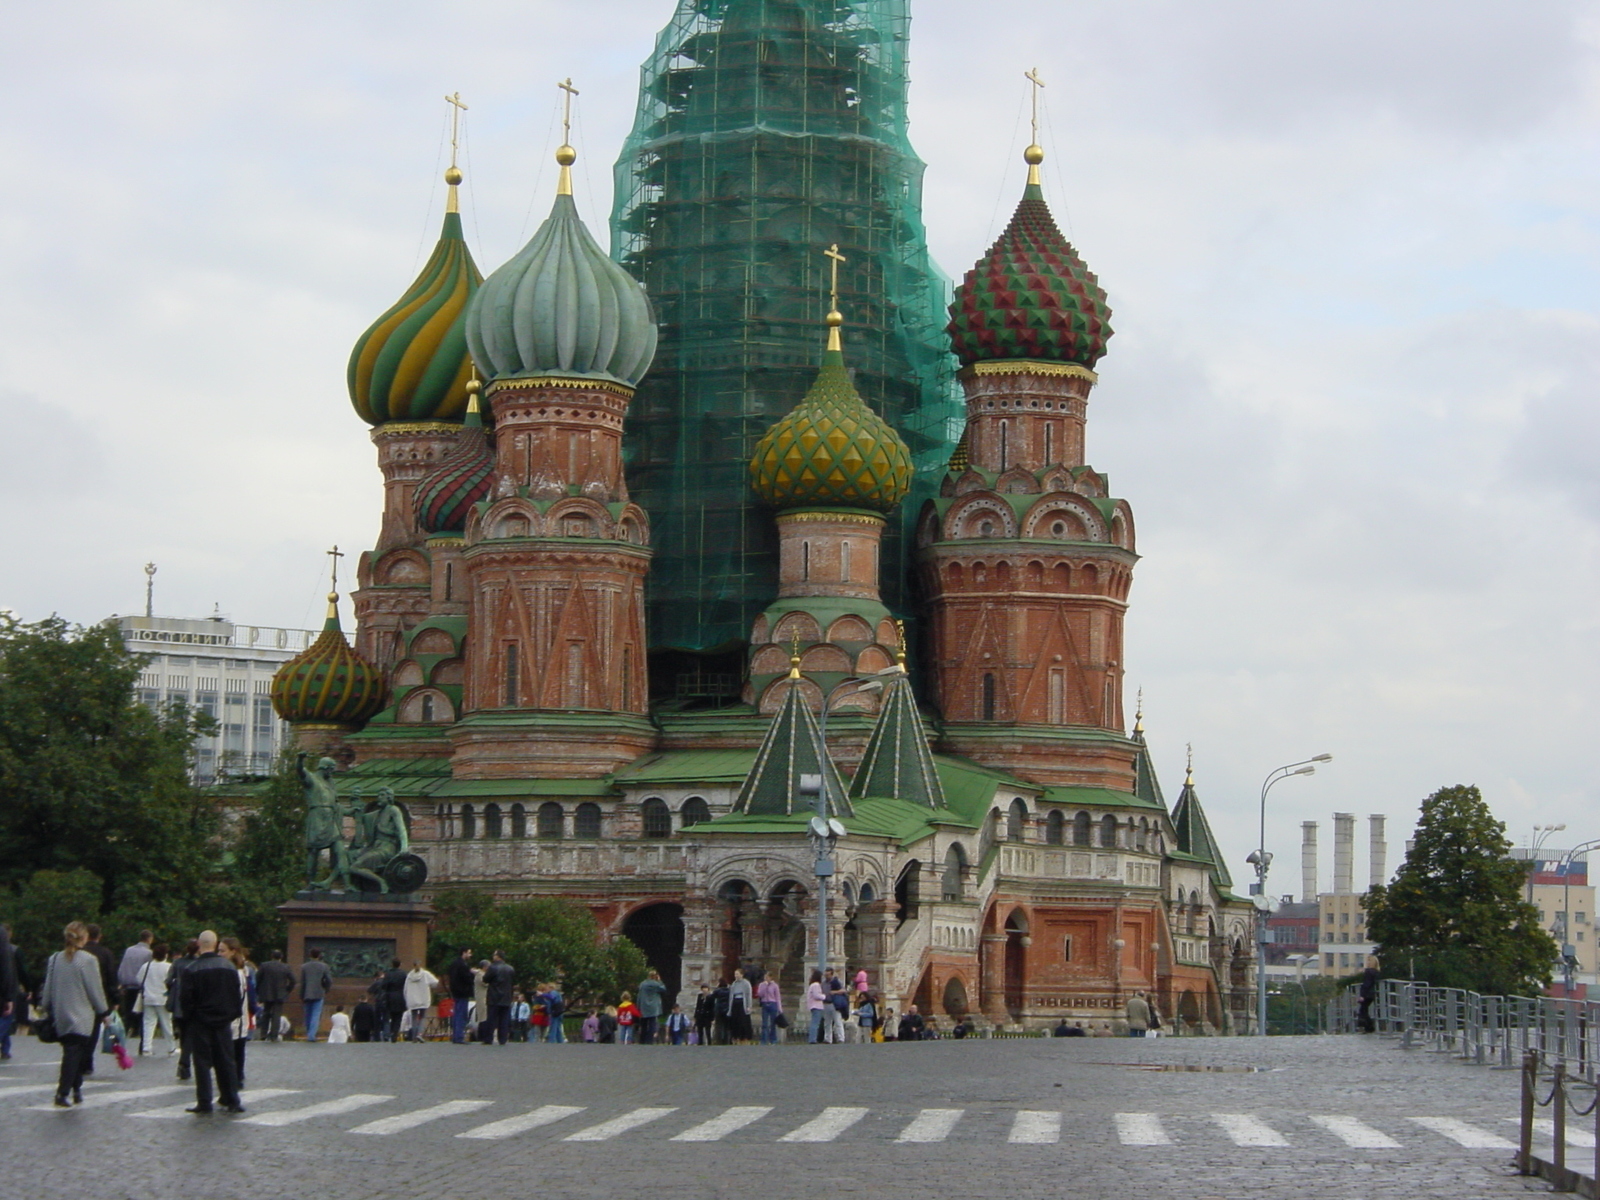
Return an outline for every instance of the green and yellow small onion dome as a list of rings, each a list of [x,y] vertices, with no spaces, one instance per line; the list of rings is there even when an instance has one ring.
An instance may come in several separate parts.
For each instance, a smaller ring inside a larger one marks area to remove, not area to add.
[[[467,339],[480,371],[491,380],[553,376],[596,380],[633,387],[650,367],[655,355],[658,328],[645,289],[601,249],[580,219],[571,194],[570,167],[576,153],[565,144],[556,152],[562,171],[553,210],[529,243],[515,256],[492,273],[474,298],[468,314]]]
[[[475,377],[467,383],[470,397],[465,418],[455,446],[419,483],[414,494],[414,508],[417,524],[426,533],[435,535],[463,533],[472,506],[488,496],[493,484],[495,457],[481,420],[479,394],[481,385]]]
[[[749,467],[752,488],[765,502],[781,510],[809,506],[865,508],[883,512],[891,510],[909,492],[914,470],[908,449],[896,431],[867,407],[850,379],[838,341],[839,313],[829,312],[829,344],[812,387],[796,407],[769,430],[758,444]]]
[[[462,174],[453,166],[446,174],[450,199],[438,243],[424,268],[408,291],[363,334],[353,349],[347,371],[349,394],[359,416],[371,425],[398,422],[459,421],[467,406],[466,384],[471,375],[464,326],[469,303],[483,281],[464,240],[455,196]]]
[[[1108,300],[1097,279],[1057,227],[1042,193],[1037,169],[1044,152],[1036,145],[1026,148],[1030,177],[1024,196],[1006,229],[955,290],[948,331],[954,352],[965,367],[986,361],[1039,360],[1092,367],[1103,356],[1112,333]]]
[[[385,689],[383,674],[351,647],[341,629],[337,607],[338,593],[329,593],[329,612],[323,631],[307,649],[280,667],[273,677],[270,694],[274,709],[282,719],[297,725],[322,725],[357,729],[383,708]]]

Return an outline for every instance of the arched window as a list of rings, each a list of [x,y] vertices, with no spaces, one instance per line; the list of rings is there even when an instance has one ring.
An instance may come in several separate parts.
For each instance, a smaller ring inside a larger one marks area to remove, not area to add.
[[[1046,844],[1059,846],[1064,844],[1065,838],[1065,817],[1059,810],[1052,810],[1048,815],[1046,821]]]
[[[494,803],[489,803],[484,810],[484,834],[487,839],[499,839],[503,836],[502,815],[500,807]]]
[[[602,837],[602,811],[599,805],[591,802],[586,802],[579,805],[575,812],[574,827],[574,836],[579,839],[592,840]]]
[[[511,837],[518,840],[525,839],[527,835],[527,825],[526,810],[523,804],[517,802],[511,806],[510,814],[511,820]]]
[[[981,697],[982,711],[982,720],[991,721],[995,719],[996,706],[995,701],[995,679],[993,673],[985,673],[982,678],[982,693]]]
[[[1009,807],[1007,819],[1007,840],[1017,842],[1024,840],[1024,835],[1027,812],[1026,806],[1020,798],[1014,798]]]
[[[1116,848],[1118,843],[1118,824],[1116,818],[1108,813],[1100,822],[1100,845],[1105,848]]]
[[[672,835],[671,813],[664,801],[658,798],[653,797],[644,801],[641,807],[642,819],[642,836],[646,838],[666,838]]]
[[[430,693],[425,693],[422,698],[421,703],[421,721],[424,723],[431,723],[435,720],[434,711],[434,696]]]
[[[859,904],[864,905],[872,903],[876,898],[875,890],[870,882],[865,882],[861,884],[858,900]]]
[[[688,829],[696,825],[710,820],[711,816],[708,804],[702,797],[692,796],[685,801],[680,810],[680,820],[682,829]]]
[[[474,807],[470,804],[462,806],[460,813],[460,835],[462,839],[470,840],[476,838],[476,823]]]
[[[1092,825],[1090,815],[1085,811],[1079,811],[1073,819],[1073,842],[1074,846],[1089,847],[1092,843],[1091,835]]]
[[[1135,848],[1140,851],[1145,851],[1147,847],[1148,832],[1149,826],[1147,819],[1141,819],[1135,833]]]
[[[946,854],[942,879],[941,898],[947,902],[958,902],[964,899],[963,875],[966,862],[964,852],[959,844],[952,844]]]
[[[918,917],[920,906],[920,876],[921,866],[919,861],[913,859],[902,870],[896,881],[895,888],[895,897],[897,909],[897,921],[901,923]]]
[[[541,805],[537,811],[537,837],[546,840],[560,840],[564,835],[564,808],[558,803],[551,801]]]

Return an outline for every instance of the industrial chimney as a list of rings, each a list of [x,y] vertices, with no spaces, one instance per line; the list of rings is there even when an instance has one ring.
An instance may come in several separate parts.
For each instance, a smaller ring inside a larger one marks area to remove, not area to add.
[[[1334,884],[1333,891],[1337,894],[1350,894],[1353,890],[1353,852],[1355,815],[1348,813],[1335,813],[1333,817],[1335,829],[1334,864]]]
[[[1386,865],[1385,816],[1381,814],[1370,814],[1369,819],[1370,838],[1369,845],[1369,888],[1375,888],[1386,883]]]
[[[1302,822],[1302,858],[1301,867],[1302,873],[1301,898],[1303,902],[1315,903],[1319,894],[1318,887],[1317,838],[1318,823],[1312,821]]]

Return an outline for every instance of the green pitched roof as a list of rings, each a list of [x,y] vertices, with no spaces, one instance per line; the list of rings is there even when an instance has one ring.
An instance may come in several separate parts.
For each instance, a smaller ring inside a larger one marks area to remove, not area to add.
[[[682,750],[663,751],[644,756],[618,771],[614,777],[618,785],[681,782],[691,784],[743,781],[749,776],[758,751],[746,748],[732,749]]]
[[[1179,850],[1211,865],[1213,877],[1220,889],[1231,888],[1232,880],[1224,864],[1222,855],[1201,806],[1191,776],[1186,780],[1172,814]]]
[[[848,817],[851,811],[842,780],[830,757],[819,757],[820,731],[798,680],[791,684],[780,708],[773,720],[734,806],[734,813],[756,816],[788,815],[796,811],[801,775],[825,773],[830,815]]]
[[[864,797],[892,797],[935,809],[945,807],[943,788],[933,762],[909,678],[902,668],[898,674],[887,676],[879,715],[850,788],[850,797],[858,800]]]

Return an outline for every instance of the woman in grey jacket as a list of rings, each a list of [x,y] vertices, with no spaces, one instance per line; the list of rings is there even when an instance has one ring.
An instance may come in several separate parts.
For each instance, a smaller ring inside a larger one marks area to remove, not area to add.
[[[69,1107],[68,1094],[74,1104],[82,1102],[81,1088],[85,1069],[90,1063],[99,1026],[109,1011],[97,958],[83,949],[89,939],[86,925],[75,921],[64,927],[64,949],[50,957],[40,997],[41,1006],[53,1020],[62,1046],[60,1073],[54,1104],[58,1107]]]

